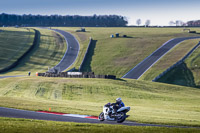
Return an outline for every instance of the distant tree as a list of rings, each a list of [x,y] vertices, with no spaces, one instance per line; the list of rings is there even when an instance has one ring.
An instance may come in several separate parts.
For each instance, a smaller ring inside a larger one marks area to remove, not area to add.
[[[145,25],[147,28],[149,26],[151,22],[149,21],[151,20],[146,20]]]
[[[184,24],[184,22],[180,20],[176,20],[176,23],[175,21],[176,26],[183,26]]]
[[[169,24],[171,26],[172,26],[176,23],[174,21],[170,21]]]
[[[175,22],[176,26],[179,26],[179,20],[176,20]]]
[[[137,25],[139,26],[141,23],[141,19],[137,19],[136,22]]]
[[[182,21],[179,22],[180,26],[184,26],[186,24]]]

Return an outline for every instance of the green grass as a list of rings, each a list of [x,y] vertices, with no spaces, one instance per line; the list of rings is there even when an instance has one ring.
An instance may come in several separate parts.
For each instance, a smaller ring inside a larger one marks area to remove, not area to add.
[[[19,59],[33,44],[33,42],[35,34],[34,30],[30,29],[18,28],[0,28],[1,31],[2,29],[2,32],[0,32],[0,70],[5,68],[11,65]]]
[[[59,63],[63,56],[66,50],[67,46],[65,41],[63,37],[56,33],[52,31],[45,29],[38,29],[40,28],[36,29],[40,32],[40,36],[39,34],[38,39],[37,45],[25,59],[15,68],[6,73],[3,74],[6,75],[27,75],[28,72],[31,71],[33,75],[34,74],[37,72],[46,72],[48,69],[48,67],[53,67]]]
[[[198,39],[195,39],[191,40],[187,40],[179,44],[169,52],[163,57],[154,65],[146,72],[144,74],[140,79],[143,80],[147,80],[152,81],[152,80],[163,72],[171,66],[180,60],[195,46],[199,43],[199,41]]]
[[[23,77],[17,78],[0,79],[0,106],[29,110],[47,110],[50,108],[54,111],[68,113],[94,115],[98,115],[102,110],[102,106],[108,102],[114,102],[117,97],[121,97],[127,106],[131,107],[128,120],[146,123],[151,123],[177,125],[200,126],[200,89],[170,85],[159,83],[154,83],[146,81],[128,80],[82,79],[50,78],[33,77]],[[168,40],[175,37],[194,36],[198,34],[193,34],[183,33],[181,28],[85,28],[89,32],[81,33],[74,32],[77,28],[59,28],[70,32],[76,36],[80,43],[81,48],[78,59],[72,67],[76,67],[78,69],[85,53],[89,40],[90,35],[97,42],[90,68],[97,74],[113,74],[121,77],[132,68]],[[63,132],[67,131],[76,132],[84,131],[89,132],[93,131],[98,132],[103,132],[107,131],[114,132],[118,131],[131,132],[157,132],[196,132],[200,130],[192,129],[163,128],[151,127],[132,127],[113,125],[113,131],[110,125],[100,125],[71,123],[53,122],[20,119],[0,118],[0,124],[6,132],[12,132],[16,129],[20,129],[25,132],[45,131],[52,132],[58,131]],[[66,50],[66,44],[62,37],[48,30],[42,29],[36,29],[40,31],[40,40],[37,46],[18,67],[5,74],[8,75],[16,75],[14,74],[25,75],[29,70],[33,73],[38,72],[45,72],[50,67],[52,67],[59,63]],[[185,61],[191,65],[191,70],[196,72],[199,65],[198,63],[199,49],[190,57],[194,57]],[[187,51],[191,42],[186,42],[176,48],[181,54],[177,59],[182,57],[182,54]],[[128,35],[130,38],[111,38],[108,36],[117,32]],[[194,83],[199,82],[197,74]],[[170,61],[170,63],[165,65],[166,67],[174,61]],[[186,75],[191,74],[189,70]],[[160,71],[165,69],[162,66]],[[198,32],[199,29],[194,29]]]
[[[180,85],[194,87],[200,88],[200,81],[199,77],[200,73],[200,57],[199,59],[200,48],[197,48],[182,64],[173,69],[167,73],[161,78],[157,81],[171,84],[175,84]]]
[[[78,69],[79,67],[88,44],[90,35],[94,40],[97,40],[96,48],[95,48],[91,63],[91,70],[97,74],[107,74],[116,75],[117,77],[121,77],[125,74],[149,55],[167,41],[173,38],[180,37],[194,36],[198,36],[198,34],[191,34],[182,32],[182,28],[127,28],[91,28],[87,27],[86,30],[87,32],[78,33],[74,32],[76,30],[80,28],[60,28],[60,29],[68,31],[72,33],[80,40],[81,46],[79,57],[77,61],[74,66]],[[120,33],[121,36],[125,34],[129,37],[123,39],[122,37],[116,38],[110,38],[110,34]],[[190,28],[199,32],[200,30],[199,28]],[[85,38],[81,41],[79,33]]]
[[[188,132],[196,133],[200,132],[200,130],[199,129],[191,128],[175,128],[155,127],[149,127],[129,126],[115,125],[95,124],[73,123],[65,122],[53,122],[49,121],[33,120],[24,119],[6,118],[0,118],[0,132],[7,133],[15,132],[16,133],[28,133],[26,132],[32,133],[36,133],[34,132],[41,133],[66,133],[68,132],[73,133],[77,132],[86,133],[92,132],[93,133],[100,133],[104,132],[115,133],[153,133],[158,132],[167,133],[171,132],[176,133],[190,133]]]
[[[24,78],[16,78],[0,79],[0,106],[31,110],[47,110],[51,107],[52,111],[70,113],[76,114],[95,115],[97,116],[102,110],[102,106],[108,102],[114,102],[117,97],[121,97],[125,103],[125,105],[131,107],[131,111],[127,114],[131,115],[128,120],[146,123],[151,123],[166,124],[179,125],[200,126],[200,107],[199,103],[200,97],[200,91],[199,89],[183,87],[158,83],[154,83],[145,81],[129,80],[116,80],[94,79],[77,79],[55,78],[29,77]]]

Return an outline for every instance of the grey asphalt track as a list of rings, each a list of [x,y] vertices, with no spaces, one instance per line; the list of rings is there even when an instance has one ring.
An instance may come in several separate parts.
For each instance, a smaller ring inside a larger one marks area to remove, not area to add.
[[[54,67],[57,67],[61,70],[59,71],[64,71],[72,65],[75,61],[78,55],[79,51],[79,44],[76,38],[71,34],[62,30],[55,29],[51,29],[53,30],[61,34],[62,34],[66,41],[67,45],[67,49],[62,59],[59,64]]]
[[[118,123],[114,121],[105,121],[101,122],[96,119],[80,118],[68,116],[65,116],[53,114],[39,113],[41,112],[29,111],[16,109],[0,107],[0,117],[20,118],[31,119],[43,120],[54,121],[70,122],[85,123],[107,124],[120,124]],[[191,128],[193,127],[179,126],[162,125],[154,124],[146,124],[134,122],[128,121],[126,121],[122,123],[121,122],[120,125],[137,126],[146,126],[163,127],[168,127],[185,128]]]
[[[24,77],[26,75],[17,75],[15,76],[0,76],[0,79],[6,78],[17,77]]]
[[[122,77],[122,78],[137,79],[138,79],[150,68],[163,56],[168,52],[175,46],[185,40],[194,39],[200,38],[200,37],[185,37],[183,38],[177,38],[170,40],[164,44],[158,49],[145,59],[142,62],[135,66],[135,67]]]

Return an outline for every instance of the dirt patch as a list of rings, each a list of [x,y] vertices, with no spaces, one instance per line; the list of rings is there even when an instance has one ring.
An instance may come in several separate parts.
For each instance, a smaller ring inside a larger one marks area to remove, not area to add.
[[[53,36],[55,37],[55,41],[56,45],[60,47],[61,48],[65,47],[64,46],[64,40],[63,39],[58,33],[52,32]]]
[[[114,62],[116,66],[130,66],[133,64],[130,64],[131,58],[127,57],[121,57],[116,59],[115,58]]]
[[[86,37],[88,36],[83,33],[76,33],[81,41],[82,42],[86,41],[88,37]]]

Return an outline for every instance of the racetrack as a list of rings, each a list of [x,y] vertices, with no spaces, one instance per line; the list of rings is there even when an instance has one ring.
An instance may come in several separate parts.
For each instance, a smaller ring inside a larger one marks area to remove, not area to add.
[[[82,118],[71,115],[71,117],[69,114],[69,116],[56,114],[44,113],[32,111],[21,110],[17,109],[8,108],[0,107],[0,117],[7,117],[18,118],[33,119],[42,120],[57,121],[70,122],[87,123],[93,123],[110,124],[116,124],[132,126],[147,126],[164,127],[168,127],[185,128],[190,128],[192,127],[180,126],[174,126],[166,125],[150,124],[138,123],[136,122],[126,121],[122,123],[118,123],[114,121],[105,121],[101,122],[98,120],[94,118]]]
[[[64,71],[70,67],[75,61],[78,55],[80,47],[79,48],[79,44],[76,38],[71,34],[62,30],[54,29],[53,30],[55,31],[61,34],[62,34],[66,41],[67,45],[67,49],[64,56],[63,57],[59,64],[54,67],[57,67],[61,70],[59,71]]]
[[[185,40],[194,39],[200,38],[200,37],[186,37],[182,38],[178,38],[172,39],[163,44],[162,46],[155,51],[149,56],[140,63],[137,65],[135,67],[122,77],[122,78],[137,79],[138,79],[150,68],[163,56],[168,52],[175,46]]]

